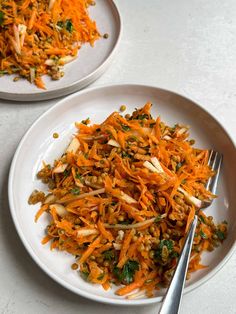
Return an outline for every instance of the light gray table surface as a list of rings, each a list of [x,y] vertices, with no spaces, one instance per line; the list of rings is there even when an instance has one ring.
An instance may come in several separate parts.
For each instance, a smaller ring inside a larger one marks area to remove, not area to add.
[[[229,0],[116,0],[123,18],[123,32],[120,46],[114,62],[108,70],[93,86],[99,86],[114,83],[137,83],[153,85],[178,92],[196,101],[205,108],[224,125],[229,134],[236,140],[236,0]],[[0,313],[4,314],[17,313],[23,314],[34,313],[59,313],[134,314],[152,314],[157,313],[158,305],[133,307],[119,307],[100,304],[87,300],[68,291],[60,286],[44,274],[30,257],[24,248],[16,232],[10,216],[7,193],[8,174],[11,160],[21,138],[35,119],[59,100],[55,100],[33,103],[21,103],[0,100],[0,259]],[[192,314],[198,313],[215,314],[227,314],[236,313],[236,251],[229,262],[209,281],[197,289],[184,296],[182,305],[181,313]]]

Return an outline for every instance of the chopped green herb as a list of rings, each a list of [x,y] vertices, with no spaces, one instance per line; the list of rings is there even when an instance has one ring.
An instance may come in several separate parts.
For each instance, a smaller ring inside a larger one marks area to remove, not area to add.
[[[132,260],[128,260],[122,269],[121,269],[116,266],[113,271],[114,274],[119,281],[124,282],[127,284],[133,282],[135,271],[139,270],[139,263],[136,261]]]
[[[172,253],[171,251],[171,256],[172,258],[179,257],[179,253],[175,251],[173,251]]]
[[[65,169],[63,173],[64,178],[65,177],[68,177],[70,173],[71,172],[67,169]]]
[[[226,238],[225,233],[220,230],[217,230],[216,233],[217,237],[221,240],[224,240]]]
[[[152,128],[156,125],[156,121],[155,123],[151,123],[150,126],[150,128]]]
[[[81,183],[84,183],[84,179],[80,173],[79,175],[78,171],[75,176],[75,178],[80,180]]]
[[[148,114],[141,114],[139,115],[138,115],[136,119],[140,120],[149,119],[149,118]]]
[[[176,171],[178,171],[183,165],[184,164],[180,162],[178,163],[177,163],[176,167]]]
[[[87,125],[88,124],[90,119],[89,120],[89,116],[87,119],[81,121],[82,124]]]
[[[161,219],[161,215],[160,214],[155,218],[154,223],[155,223],[159,222]]]
[[[204,223],[205,223],[205,220],[203,216],[199,215],[199,219]]]
[[[0,72],[0,76],[5,75],[3,74],[7,74],[9,73],[5,70],[1,70]]]
[[[121,154],[123,158],[131,158],[132,156],[124,151],[123,150]]]
[[[132,135],[128,137],[130,138],[128,139],[135,141],[137,141],[138,143],[139,140],[136,136]]]
[[[103,273],[97,277],[98,280],[102,280],[104,278],[105,274]]]
[[[122,277],[123,279],[122,274],[122,273],[121,269],[116,266],[115,266],[113,270],[113,273],[118,280],[121,281],[122,281]]]
[[[79,195],[80,194],[80,190],[77,186],[77,188],[74,188],[70,190],[71,193],[75,195]]]
[[[75,178],[81,180],[82,176],[77,172],[75,175]]]
[[[0,12],[0,25],[2,25],[4,20],[4,14],[1,10]]]
[[[206,239],[208,238],[206,234],[205,234],[201,229],[199,233],[201,237],[201,238]]]
[[[112,250],[108,250],[103,252],[104,259],[110,261],[114,260],[115,256],[113,251]]]
[[[67,31],[71,33],[73,30],[73,25],[71,19],[69,19],[65,21],[65,27]]]
[[[58,21],[57,24],[58,27],[63,28],[64,26],[64,25],[63,21]]]
[[[88,280],[89,272],[87,271],[80,271],[81,276],[83,279],[87,281]]]
[[[130,129],[130,127],[126,125],[123,124],[121,125],[123,130],[125,131],[129,131]]]
[[[156,251],[155,250],[154,258],[157,259],[162,259],[162,250],[164,246],[166,246],[170,254],[172,252],[173,248],[173,242],[172,240],[168,240],[164,239],[165,240],[161,240],[161,241]]]
[[[173,249],[173,241],[171,240],[162,240],[161,243],[162,243],[162,247],[165,245],[168,249],[170,251],[174,250]]]

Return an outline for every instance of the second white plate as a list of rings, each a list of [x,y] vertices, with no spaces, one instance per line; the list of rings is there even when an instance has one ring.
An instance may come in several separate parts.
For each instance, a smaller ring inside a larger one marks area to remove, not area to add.
[[[30,84],[27,80],[22,79],[16,82],[13,81],[14,76],[7,75],[0,77],[0,98],[19,101],[37,101],[55,98],[69,94],[79,90],[90,84],[97,79],[104,73],[111,63],[120,39],[121,29],[121,18],[118,10],[113,0],[98,0],[95,6],[89,7],[89,13],[91,18],[96,21],[97,27],[101,35],[101,36],[106,33],[110,36],[107,39],[101,38],[95,42],[94,47],[92,47],[88,44],[82,46],[78,53],[78,58],[64,67],[65,72],[65,76],[58,81],[54,81],[48,76],[43,77],[47,90],[38,89],[34,84]]]

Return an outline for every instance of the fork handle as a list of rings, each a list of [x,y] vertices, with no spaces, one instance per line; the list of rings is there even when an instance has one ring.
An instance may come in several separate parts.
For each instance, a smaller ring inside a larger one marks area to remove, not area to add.
[[[178,261],[177,266],[172,279],[170,285],[164,298],[163,303],[159,312],[159,314],[178,314],[182,297],[182,292],[184,285],[190,256],[195,230],[197,225],[198,217],[195,215],[194,219],[189,228],[180,257]]]

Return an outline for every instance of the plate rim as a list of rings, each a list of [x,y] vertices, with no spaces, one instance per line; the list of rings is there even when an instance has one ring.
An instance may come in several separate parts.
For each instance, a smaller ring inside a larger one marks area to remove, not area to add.
[[[77,80],[71,84],[67,84],[67,86],[56,88],[52,90],[45,90],[44,92],[40,92],[36,91],[35,93],[20,93],[17,91],[13,93],[9,92],[5,92],[4,90],[0,90],[0,99],[7,100],[11,100],[21,102],[30,102],[43,101],[47,100],[54,99],[71,94],[77,92],[81,90],[95,81],[101,76],[102,76],[109,67],[114,58],[118,48],[120,44],[123,31],[123,27],[122,18],[118,6],[114,0],[108,0],[112,8],[115,12],[114,16],[117,21],[117,26],[118,34],[112,49],[105,60],[92,72],[78,80]]]
[[[36,126],[39,121],[56,108],[62,106],[64,102],[70,100],[70,99],[79,97],[84,94],[88,94],[94,91],[103,90],[113,88],[130,88],[134,87],[140,89],[142,88],[153,89],[169,93],[182,98],[193,103],[197,107],[202,110],[212,118],[222,129],[222,130],[229,139],[236,151],[236,143],[228,132],[218,119],[211,114],[206,108],[204,108],[190,98],[170,90],[158,87],[154,85],[137,84],[133,83],[129,84],[125,83],[123,84],[112,84],[89,88],[70,95],[62,99],[39,116],[33,123],[23,136],[18,145],[12,160],[9,173],[8,186],[8,197],[10,208],[10,212],[17,232],[25,248],[31,257],[41,269],[43,271],[51,278],[65,288],[76,294],[91,300],[107,304],[127,306],[132,305],[145,305],[157,303],[162,301],[162,296],[153,297],[153,298],[131,300],[123,299],[112,299],[88,293],[79,288],[74,287],[49,270],[47,266],[40,259],[28,243],[23,231],[22,230],[18,221],[13,200],[13,188],[14,172],[17,165],[17,159],[23,145],[27,138],[30,134],[32,129]],[[210,279],[225,265],[236,250],[236,242],[235,240],[230,249],[221,262],[205,276],[184,289],[183,294],[187,294],[208,281]]]

